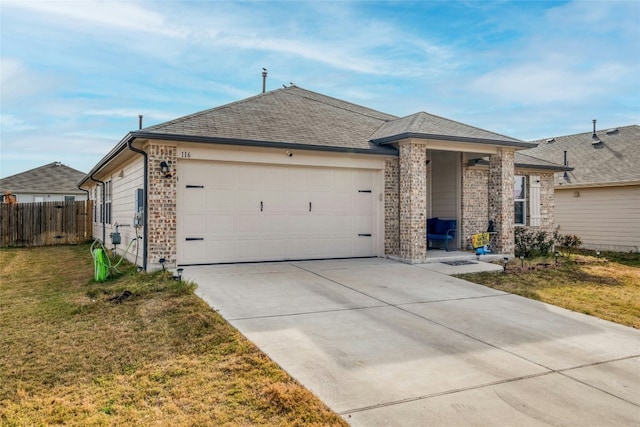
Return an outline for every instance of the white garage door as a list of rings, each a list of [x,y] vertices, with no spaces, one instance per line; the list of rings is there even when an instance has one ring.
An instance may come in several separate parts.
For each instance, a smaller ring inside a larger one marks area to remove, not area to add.
[[[205,161],[184,160],[178,163],[177,248],[178,263],[182,265],[233,262],[376,256],[376,211],[374,201],[374,183],[377,172],[372,170],[259,165]]]

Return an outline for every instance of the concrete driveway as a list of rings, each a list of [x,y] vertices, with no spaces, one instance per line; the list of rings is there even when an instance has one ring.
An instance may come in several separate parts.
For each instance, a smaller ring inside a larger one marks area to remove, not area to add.
[[[359,259],[187,267],[183,276],[198,283],[197,293],[269,356],[353,426],[640,426],[640,331],[470,283],[442,274],[432,265],[408,265],[384,259]]]

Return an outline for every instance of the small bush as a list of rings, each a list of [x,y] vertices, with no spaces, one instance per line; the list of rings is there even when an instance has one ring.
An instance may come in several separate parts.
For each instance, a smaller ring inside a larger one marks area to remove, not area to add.
[[[576,235],[564,235],[560,234],[556,231],[554,234],[554,239],[559,246],[566,249],[570,256],[575,250],[580,248],[582,244],[582,241],[580,237]]]
[[[554,242],[554,237],[547,232],[539,230],[534,230],[523,227],[517,227],[515,230],[515,255],[518,257],[523,255],[527,258],[535,256],[547,256],[553,248]]]

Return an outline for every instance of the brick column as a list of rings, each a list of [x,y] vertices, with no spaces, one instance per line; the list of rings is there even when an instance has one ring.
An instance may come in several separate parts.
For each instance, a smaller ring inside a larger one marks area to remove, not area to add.
[[[462,180],[461,237],[462,247],[466,249],[472,249],[471,240],[472,235],[486,231],[488,224],[488,201],[489,195],[488,174],[488,170],[466,166],[463,166],[462,175]]]
[[[489,167],[489,218],[495,221],[495,229],[498,233],[494,241],[496,253],[513,254],[515,249],[514,242],[514,151],[501,149],[499,152],[490,156]]]
[[[147,271],[154,271],[160,269],[159,258],[165,258],[165,267],[172,268],[176,266],[177,247],[176,230],[176,218],[177,176],[176,171],[177,161],[177,147],[173,145],[155,144],[151,143],[146,149],[148,156],[148,194],[147,198],[148,204],[148,260]],[[170,170],[170,176],[166,176],[161,172],[160,165],[162,161],[167,162]]]
[[[399,219],[400,241],[400,258],[406,262],[413,263],[423,262],[426,258],[427,247],[426,236],[426,218],[427,198],[426,175],[426,148],[410,141],[404,141],[399,144],[400,186],[400,214]]]
[[[385,226],[384,247],[385,255],[390,256],[399,256],[399,210],[400,206],[399,199],[399,158],[394,158],[385,160],[384,195],[384,228]]]

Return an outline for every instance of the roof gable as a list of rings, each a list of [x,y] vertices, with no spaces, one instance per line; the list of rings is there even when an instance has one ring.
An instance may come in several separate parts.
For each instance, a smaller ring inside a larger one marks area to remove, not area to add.
[[[566,184],[578,185],[619,184],[627,182],[640,182],[640,126],[632,125],[608,130],[597,131],[595,139],[592,132],[588,132],[533,141],[537,146],[524,152],[525,154],[553,162],[564,163],[564,152],[567,151],[567,164],[574,169],[567,174]]]
[[[49,164],[7,177],[0,179],[0,192],[10,191],[15,194],[77,194],[82,194],[85,192],[77,187],[77,183],[84,177],[84,173],[58,162],[54,162]]]
[[[408,116],[388,121],[377,130],[372,136],[372,141],[383,144],[407,137],[416,137],[473,142],[496,143],[510,145],[527,145],[524,141],[513,138],[492,132],[434,115],[423,112],[419,112]]]

